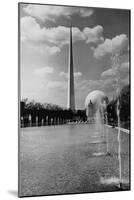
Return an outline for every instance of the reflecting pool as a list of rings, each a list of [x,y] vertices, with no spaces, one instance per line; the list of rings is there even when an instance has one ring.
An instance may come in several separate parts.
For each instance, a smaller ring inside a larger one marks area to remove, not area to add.
[[[102,133],[97,130],[94,124],[69,124],[71,125],[52,126],[28,128],[20,128],[19,149],[20,153],[19,164],[19,180],[21,188],[20,192],[20,196],[29,196],[70,193],[82,193],[86,192],[109,191],[120,190],[117,186],[119,174],[118,149],[117,130],[113,128],[109,128],[104,125],[103,129],[107,135],[102,136]],[[124,184],[124,190],[129,190],[129,134],[121,132],[121,151],[122,173],[122,180]],[[110,154],[106,154],[108,144]]]

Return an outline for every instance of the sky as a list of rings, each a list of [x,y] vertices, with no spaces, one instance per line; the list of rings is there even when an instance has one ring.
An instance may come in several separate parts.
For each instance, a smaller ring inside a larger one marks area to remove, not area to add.
[[[21,85],[21,99],[27,98],[30,100],[34,100],[43,103],[50,103],[65,107],[67,106],[67,77],[68,67],[69,45],[69,28],[72,23],[73,49],[73,53],[75,88],[75,103],[77,109],[83,109],[86,96],[93,90],[101,90],[105,92],[109,99],[111,99],[116,95],[117,79],[121,88],[129,83],[129,10],[110,9],[82,7],[56,6],[48,5],[28,4],[20,3],[20,14],[19,18],[20,22],[20,63]]]

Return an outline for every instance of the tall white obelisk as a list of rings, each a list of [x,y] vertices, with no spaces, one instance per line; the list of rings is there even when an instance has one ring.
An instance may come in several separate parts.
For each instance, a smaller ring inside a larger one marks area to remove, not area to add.
[[[68,71],[68,100],[67,105],[68,109],[75,110],[75,102],[74,87],[74,78],[73,63],[73,54],[72,39],[72,25],[70,28],[70,41],[69,52],[69,56]]]

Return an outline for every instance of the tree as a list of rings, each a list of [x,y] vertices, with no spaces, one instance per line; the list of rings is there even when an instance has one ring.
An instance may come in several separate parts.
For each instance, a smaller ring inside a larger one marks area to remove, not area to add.
[[[124,123],[123,126],[127,128],[128,127],[130,127],[130,85],[125,86],[121,91],[120,96],[120,118],[123,123]]]
[[[120,114],[121,126],[125,128],[129,128],[130,126],[130,85],[127,85],[123,87],[121,91],[119,96],[117,98],[110,101],[107,107],[108,116],[108,120],[109,124],[112,123],[117,124],[118,119],[117,116],[117,103],[118,99],[120,103],[119,107],[120,109]]]

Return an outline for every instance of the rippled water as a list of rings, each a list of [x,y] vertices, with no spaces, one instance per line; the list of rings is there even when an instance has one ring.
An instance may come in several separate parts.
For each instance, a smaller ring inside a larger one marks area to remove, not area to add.
[[[109,147],[110,155],[106,155],[106,141],[101,137],[101,133],[97,132],[94,125],[84,124],[80,124],[76,125],[66,125],[46,127],[28,128],[21,129],[20,134],[20,145],[19,170],[20,196],[45,195],[53,194],[76,193],[106,191],[112,191],[117,190],[116,181],[113,181],[118,179],[119,172],[118,169],[118,153],[117,130],[111,128],[107,131],[109,140]],[[121,133],[121,143],[122,173],[122,177],[125,184],[123,189],[129,189],[129,135],[125,133]],[[111,184],[107,184],[111,180],[113,180]]]

